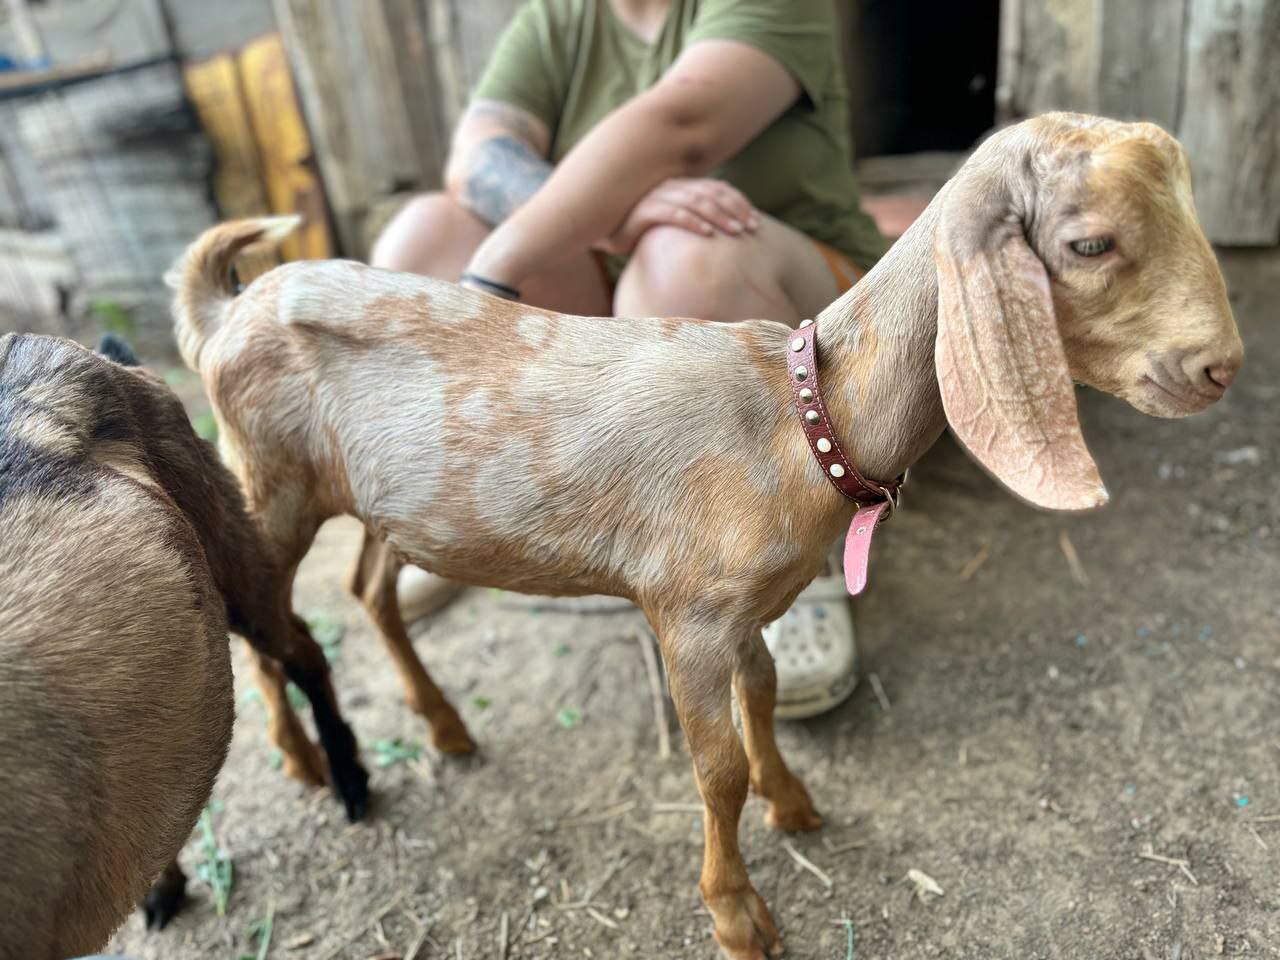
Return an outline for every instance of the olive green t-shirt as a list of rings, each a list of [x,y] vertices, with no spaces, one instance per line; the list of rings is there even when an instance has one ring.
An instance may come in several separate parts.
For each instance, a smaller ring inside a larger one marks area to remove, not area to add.
[[[651,45],[622,23],[607,0],[526,0],[500,38],[473,96],[514,104],[540,118],[552,132],[550,160],[555,164],[606,115],[655,83],[686,47],[704,39],[726,39],[752,45],[777,60],[794,75],[803,91],[796,103],[712,175],[734,184],[759,209],[847,255],[858,265],[869,269],[884,251],[885,243],[871,219],[860,211],[848,122],[847,91],[838,40],[840,26],[832,0],[673,0],[661,33]]]

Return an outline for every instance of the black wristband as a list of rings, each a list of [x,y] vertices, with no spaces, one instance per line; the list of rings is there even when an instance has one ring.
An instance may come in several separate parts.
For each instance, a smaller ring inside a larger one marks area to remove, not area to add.
[[[460,278],[460,282],[478,288],[483,291],[507,300],[518,301],[521,295],[519,290],[510,286],[478,275],[470,272],[464,272]]]

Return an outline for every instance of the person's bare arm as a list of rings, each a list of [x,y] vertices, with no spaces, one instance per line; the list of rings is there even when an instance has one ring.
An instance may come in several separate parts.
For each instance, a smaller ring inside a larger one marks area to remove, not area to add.
[[[669,178],[703,175],[734,155],[793,104],[801,92],[797,79],[775,59],[746,43],[709,39],[687,49],[654,87],[623,105],[598,124],[563,160],[536,194],[487,238],[473,258],[467,271],[512,287],[566,256],[583,250],[614,233],[633,206],[656,184]]]
[[[445,173],[445,190],[492,227],[502,223],[546,182],[552,172],[552,164],[547,160],[550,144],[550,132],[542,121],[527,111],[510,104],[494,100],[479,100],[471,103],[460,120],[454,135]]]

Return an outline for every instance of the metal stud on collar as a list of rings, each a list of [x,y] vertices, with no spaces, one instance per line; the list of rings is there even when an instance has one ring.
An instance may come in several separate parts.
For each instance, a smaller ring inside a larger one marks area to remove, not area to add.
[[[841,449],[839,442],[830,431],[829,414],[825,409],[818,384],[817,355],[817,322],[803,323],[808,332],[790,337],[787,342],[788,371],[791,377],[794,405],[814,455],[819,461],[820,469],[842,495],[858,504],[861,509],[877,510],[877,517],[887,516],[897,504],[900,479],[883,483],[870,481],[863,477]]]

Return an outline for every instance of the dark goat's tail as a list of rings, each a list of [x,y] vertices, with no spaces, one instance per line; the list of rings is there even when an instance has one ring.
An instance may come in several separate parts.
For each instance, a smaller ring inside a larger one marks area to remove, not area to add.
[[[108,332],[103,334],[94,349],[95,352],[114,362],[123,366],[133,367],[142,366],[139,358],[129,343],[122,337],[112,332]]]

